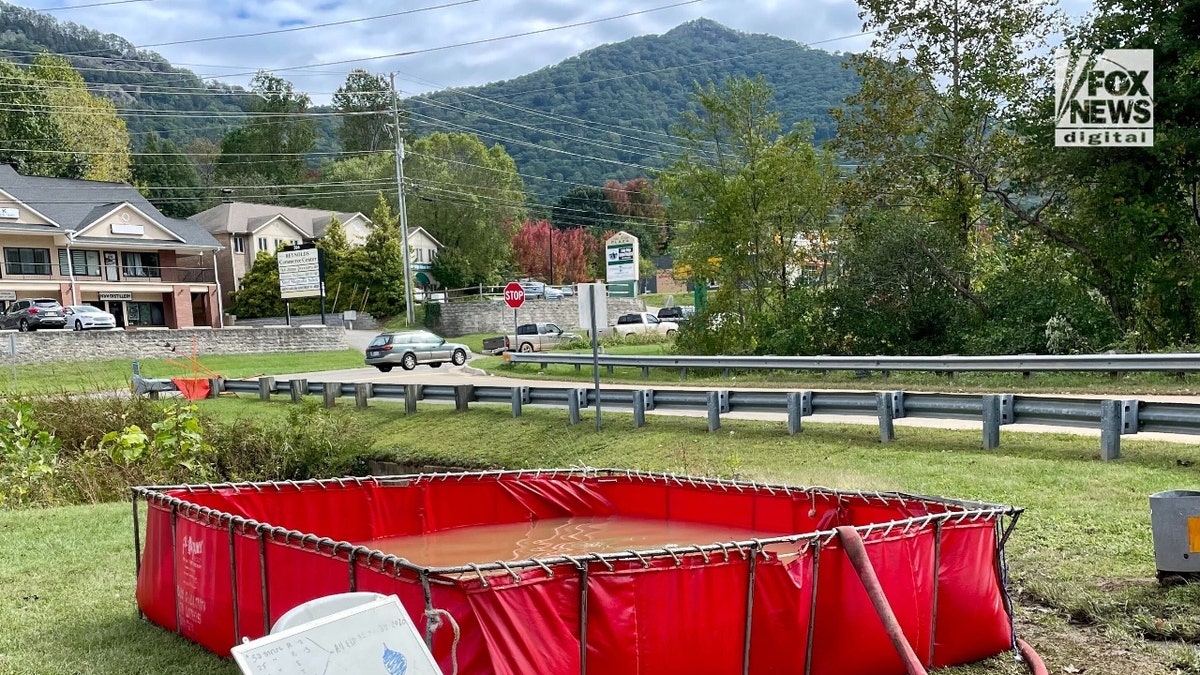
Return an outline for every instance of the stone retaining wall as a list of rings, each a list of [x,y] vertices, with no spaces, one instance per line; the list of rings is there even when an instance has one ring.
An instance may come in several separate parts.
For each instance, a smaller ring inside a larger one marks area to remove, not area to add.
[[[190,358],[193,353],[193,340],[198,355],[329,351],[349,349],[345,330],[340,327],[283,327],[209,329],[201,328],[177,329],[147,329],[79,332],[56,330],[45,330],[27,333],[0,331],[0,358],[11,363],[8,357],[10,341],[15,341],[16,359],[19,364],[42,363],[61,361],[168,358],[181,359]]]
[[[488,301],[447,303],[440,305],[440,315],[434,330],[442,335],[449,337],[478,333],[510,333],[514,330],[513,312],[501,299]],[[518,312],[519,324],[547,322],[554,323],[566,330],[579,330],[578,301],[574,296],[555,300],[527,300]],[[644,301],[633,298],[607,298],[609,323],[614,323],[620,314],[645,311]]]

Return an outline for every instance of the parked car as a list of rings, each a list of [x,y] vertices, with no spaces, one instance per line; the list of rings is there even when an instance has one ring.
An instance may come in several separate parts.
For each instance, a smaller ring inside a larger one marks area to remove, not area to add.
[[[675,335],[679,328],[678,324],[672,321],[663,321],[653,314],[646,312],[639,312],[621,315],[618,319],[616,325],[612,327],[612,332],[621,337],[625,337],[637,333],[644,334],[655,333],[669,337]]]
[[[366,365],[373,366],[382,372],[389,372],[397,364],[405,370],[412,370],[419,364],[426,364],[436,368],[447,362],[460,366],[466,362],[470,349],[464,344],[448,342],[443,338],[427,331],[415,330],[383,333],[374,338],[367,348],[365,361]]]
[[[505,349],[523,352],[544,351],[552,349],[560,343],[576,341],[583,339],[579,334],[564,331],[555,324],[551,323],[532,323],[517,326],[516,335],[505,336]]]
[[[543,282],[530,280],[524,280],[519,282],[526,295],[526,299],[536,299],[545,297],[546,291],[546,286]]]
[[[90,305],[74,305],[64,307],[63,311],[66,321],[66,326],[76,331],[95,329],[116,329],[116,320],[114,315],[106,311]]]
[[[674,306],[670,307],[664,307],[658,310],[657,316],[660,320],[673,321],[677,323],[681,323],[690,320],[694,312],[692,307],[688,306]]]
[[[18,300],[12,303],[4,314],[0,316],[0,329],[15,329],[21,332],[27,332],[45,328],[62,329],[66,321],[61,304],[56,300],[48,298],[32,298]]]
[[[564,296],[563,289],[547,285],[544,286],[543,295],[546,300],[555,300],[562,299]]]

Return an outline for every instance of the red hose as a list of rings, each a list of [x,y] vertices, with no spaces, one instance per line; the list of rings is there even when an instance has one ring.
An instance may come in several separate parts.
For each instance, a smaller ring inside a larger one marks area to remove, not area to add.
[[[867,555],[864,543],[857,530],[848,526],[841,526],[836,529],[844,549],[885,628],[889,638],[900,655],[909,675],[927,675],[927,672],[904,635],[900,625],[886,598],[872,565]]]
[[[1017,638],[1017,644],[1019,651],[1025,662],[1027,667],[1032,675],[1048,675],[1048,671],[1040,656],[1036,653],[1030,645],[1023,640]]]

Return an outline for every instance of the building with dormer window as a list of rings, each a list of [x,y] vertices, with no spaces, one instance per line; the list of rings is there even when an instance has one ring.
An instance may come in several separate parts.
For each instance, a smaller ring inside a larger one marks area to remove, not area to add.
[[[165,217],[130,184],[25,176],[7,164],[0,164],[0,309],[20,298],[51,297],[65,304],[90,304],[115,314],[119,327],[164,327],[221,326],[221,303],[216,271],[219,243],[195,221]]]

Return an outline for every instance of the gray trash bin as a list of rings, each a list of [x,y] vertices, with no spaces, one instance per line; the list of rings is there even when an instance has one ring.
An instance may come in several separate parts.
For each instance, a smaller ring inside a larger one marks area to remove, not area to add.
[[[1150,498],[1152,531],[1156,565],[1160,580],[1167,576],[1200,576],[1200,491],[1190,490],[1170,490],[1153,494]]]

